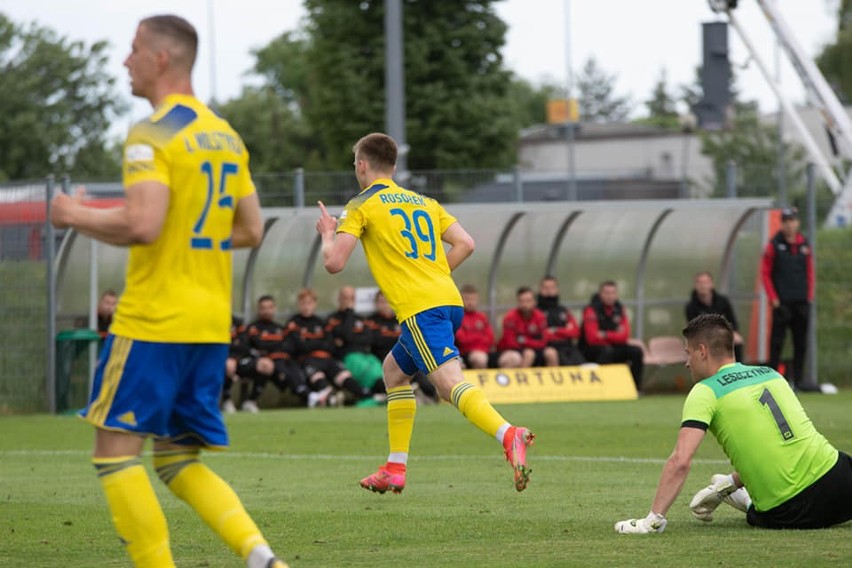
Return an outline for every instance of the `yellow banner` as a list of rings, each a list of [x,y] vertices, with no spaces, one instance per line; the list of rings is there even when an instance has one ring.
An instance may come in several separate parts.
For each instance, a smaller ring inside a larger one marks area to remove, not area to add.
[[[465,370],[464,374],[467,381],[482,388],[490,402],[499,404],[514,403],[576,401],[633,400],[638,397],[634,382],[628,366],[623,364],[608,365],[506,369]]]
[[[579,109],[577,99],[556,99],[547,101],[546,112],[548,124],[563,124],[567,122],[573,123],[577,123],[579,119]]]

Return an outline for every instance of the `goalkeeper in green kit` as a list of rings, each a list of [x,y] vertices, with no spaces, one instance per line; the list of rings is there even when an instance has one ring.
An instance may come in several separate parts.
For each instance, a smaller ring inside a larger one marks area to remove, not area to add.
[[[704,522],[712,521],[713,511],[723,502],[744,512],[749,525],[777,529],[812,529],[828,527],[852,519],[852,457],[834,447],[816,430],[784,377],[771,368],[744,365],[736,362],[733,355],[733,331],[728,321],[718,314],[705,314],[692,319],[682,332],[686,340],[687,365],[696,383],[684,402],[682,423],[675,448],[664,466],[650,513],[644,518],[624,520],[615,524],[616,532],[628,534],[662,533],[667,523],[665,515],[681,490],[688,474],[691,461],[707,430],[714,435],[735,469],[734,473],[713,475],[709,486],[699,491],[689,504],[693,515]]]

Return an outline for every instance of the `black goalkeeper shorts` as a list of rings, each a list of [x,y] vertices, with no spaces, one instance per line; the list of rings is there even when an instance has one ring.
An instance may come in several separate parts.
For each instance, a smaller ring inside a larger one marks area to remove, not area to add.
[[[823,528],[844,522],[852,519],[852,457],[841,451],[838,456],[838,461],[833,467],[814,483],[787,501],[765,512],[757,512],[752,504],[747,513],[747,522],[751,525],[764,528],[781,529],[812,529]]]

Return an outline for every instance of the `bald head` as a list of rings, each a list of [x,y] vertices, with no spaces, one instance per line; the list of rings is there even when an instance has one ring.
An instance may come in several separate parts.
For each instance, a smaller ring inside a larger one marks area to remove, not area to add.
[[[343,286],[339,291],[338,295],[338,299],[339,309],[343,310],[347,309],[354,308],[356,295],[354,287],[348,286]]]

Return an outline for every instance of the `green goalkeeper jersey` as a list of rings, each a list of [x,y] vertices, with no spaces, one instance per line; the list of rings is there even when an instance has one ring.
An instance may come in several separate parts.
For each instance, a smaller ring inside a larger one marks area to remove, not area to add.
[[[820,478],[837,462],[838,451],[816,430],[784,377],[771,368],[732,363],[721,367],[716,374],[697,383],[690,392],[684,404],[682,426],[710,429],[748,489],[756,510],[767,511],[792,498]]]

